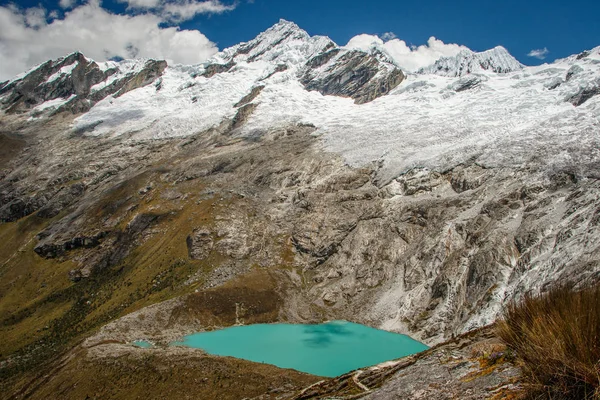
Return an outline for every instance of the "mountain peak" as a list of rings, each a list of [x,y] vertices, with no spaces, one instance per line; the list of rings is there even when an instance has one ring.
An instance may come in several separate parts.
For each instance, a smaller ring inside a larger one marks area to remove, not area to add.
[[[443,57],[436,61],[433,65],[420,69],[419,73],[424,74],[428,73],[452,77],[460,77],[471,73],[475,73],[487,71],[497,73],[508,73],[522,69],[524,66],[511,55],[505,47],[501,46],[497,46],[493,48],[482,52],[477,52],[467,49],[463,50],[453,57]]]
[[[310,37],[307,32],[302,29],[295,23],[284,19],[280,19],[277,23],[273,25],[265,31],[259,34],[257,38],[263,35],[269,35],[275,33],[281,34],[288,33],[295,33],[303,37]]]
[[[310,58],[321,52],[326,48],[336,46],[329,38],[321,36],[311,36],[296,24],[281,18],[280,21],[258,35],[253,39],[247,42],[231,47],[216,55],[210,62],[223,64],[242,61],[251,62],[260,60],[270,62],[278,61],[277,62],[295,65],[305,62]]]
[[[287,19],[280,18],[280,19],[277,23],[273,25],[273,27],[278,26],[287,26],[295,28],[300,29],[298,25],[295,23],[291,21],[285,20]]]

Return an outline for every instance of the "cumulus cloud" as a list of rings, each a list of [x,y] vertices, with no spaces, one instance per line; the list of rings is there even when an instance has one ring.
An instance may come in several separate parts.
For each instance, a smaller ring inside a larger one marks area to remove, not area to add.
[[[363,34],[355,36],[349,40],[345,47],[349,49],[357,49],[367,51],[373,47],[377,47],[381,46],[385,43],[379,36],[375,35]]]
[[[549,52],[549,50],[545,47],[542,49],[534,49],[530,51],[527,55],[530,57],[538,58],[538,59],[542,60],[546,58],[546,56]]]
[[[467,47],[456,44],[447,44],[433,36],[429,38],[428,43],[420,46],[408,46],[405,41],[395,38],[389,39],[386,33],[381,37],[374,35],[362,34],[352,38],[345,47],[359,49],[366,51],[374,47],[383,50],[401,67],[409,71],[414,71],[432,64],[441,57],[450,57],[455,55],[464,50],[469,50]]]
[[[235,5],[225,5],[217,1],[206,1],[200,2],[187,0],[189,1],[180,1],[173,3],[166,3],[162,8],[162,14],[165,19],[176,22],[184,21],[190,19],[199,14],[214,13],[221,13],[235,9]]]
[[[32,28],[37,29],[46,24],[46,9],[39,7],[33,7],[35,8],[30,8],[26,10],[24,16],[26,25]]]
[[[191,19],[200,14],[217,14],[233,10],[236,6],[235,4],[227,5],[218,0],[207,0],[203,1],[193,0],[118,0],[119,2],[126,3],[129,10],[142,10],[140,11],[150,10],[155,14],[159,15],[166,21],[177,23]]]
[[[381,35],[381,39],[385,41],[390,41],[388,40],[396,39],[397,37],[397,35],[393,32],[386,32]]]
[[[63,19],[55,19],[48,23],[45,18],[46,12],[40,8],[21,10],[13,6],[0,7],[0,76],[0,80],[5,80],[39,63],[62,56],[77,50],[98,61],[102,61],[115,57],[129,58],[134,57],[144,57],[164,59],[172,63],[181,63],[190,64],[202,62],[218,51],[217,46],[197,30],[182,30],[177,27],[161,27],[164,20],[160,15],[148,13],[133,16],[114,14],[102,8],[98,0],[93,0],[88,3],[75,8],[65,14]]]
[[[129,8],[136,9],[150,9],[158,7],[161,3],[161,1],[159,0],[117,0],[118,2],[127,4]]]
[[[64,9],[68,9],[72,8],[75,5],[76,1],[77,0],[60,0],[59,2],[59,6]]]

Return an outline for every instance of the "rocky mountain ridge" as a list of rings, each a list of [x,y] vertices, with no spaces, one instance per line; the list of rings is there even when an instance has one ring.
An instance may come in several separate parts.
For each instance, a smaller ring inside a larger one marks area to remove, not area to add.
[[[49,107],[53,113],[68,111],[79,113],[88,111],[94,104],[110,95],[117,97],[137,88],[148,84],[160,77],[167,66],[166,61],[147,60],[119,63],[114,62],[98,63],[88,59],[82,53],[76,52],[57,60],[49,60],[20,77],[4,83],[0,87],[1,107],[8,113],[22,113],[34,108],[39,114]]]

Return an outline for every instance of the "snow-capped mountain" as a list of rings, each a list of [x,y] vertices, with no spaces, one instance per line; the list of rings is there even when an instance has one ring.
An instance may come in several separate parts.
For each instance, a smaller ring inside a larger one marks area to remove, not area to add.
[[[335,43],[325,36],[311,36],[306,32],[293,23],[282,19],[276,24],[249,42],[239,44],[224,50],[213,57],[207,64],[223,64],[243,62],[264,61],[276,64],[285,64],[289,66],[301,66],[309,59],[335,47]]]
[[[95,63],[78,54],[46,63],[24,76],[7,83],[0,90],[0,101],[7,112],[27,111],[33,117],[58,111],[87,112],[75,119],[74,130],[88,134],[117,136],[133,132],[137,138],[161,138],[185,136],[219,126],[226,120],[235,121],[240,135],[297,123],[314,125],[329,150],[339,152],[354,166],[376,161],[382,165],[381,175],[383,182],[414,165],[443,168],[476,156],[484,164],[522,163],[532,152],[519,150],[533,146],[553,159],[564,152],[564,137],[549,133],[564,128],[585,142],[595,127],[598,110],[598,47],[587,54],[536,67],[524,67],[501,47],[479,53],[464,51],[452,58],[443,58],[418,74],[406,76],[385,54],[374,48],[367,52],[341,48],[326,37],[312,37],[293,23],[282,20],[253,40],[226,49],[204,64],[192,66],[175,65],[165,68],[164,62],[142,60],[104,63]],[[418,130],[418,144],[413,137]]]
[[[488,71],[499,74],[503,74],[518,71],[525,67],[519,62],[502,46],[494,47],[496,48],[481,52],[474,52],[470,50],[464,50],[452,57],[443,57],[436,61],[433,65],[423,68],[418,72],[422,74],[434,74],[451,77],[461,77],[468,74],[477,73]]]
[[[19,149],[0,160],[0,219],[7,224],[36,217],[30,225],[17,223],[19,243],[4,262],[17,270],[22,257],[43,264],[42,274],[55,267],[71,277],[78,307],[99,307],[87,291],[79,296],[77,283],[110,269],[116,282],[99,280],[92,292],[108,296],[115,287],[128,292],[113,303],[102,304],[103,322],[139,305],[140,292],[159,299],[194,291],[214,294],[234,311],[233,321],[206,309],[187,315],[193,307],[175,310],[176,301],[164,306],[165,320],[180,323],[233,324],[244,311],[250,321],[312,321],[345,318],[411,334],[431,344],[495,320],[504,303],[527,292],[545,289],[557,281],[581,285],[600,280],[599,184],[600,148],[600,47],[542,66],[524,67],[501,47],[479,53],[468,51],[440,60],[415,74],[403,72],[388,55],[374,47],[366,51],[342,48],[326,37],[311,36],[291,22],[281,21],[252,40],[224,50],[201,65],[171,65],[155,59],[97,63],[78,53],[47,62],[0,86],[0,139]],[[258,288],[235,278],[253,273],[273,274],[249,281]],[[130,341],[137,328],[121,331],[118,340]],[[258,307],[251,305],[257,299],[268,299]],[[34,312],[19,310],[24,319]],[[26,293],[39,293],[39,285]],[[88,315],[76,309],[75,317]]]
[[[166,61],[144,60],[130,60],[119,62],[109,62],[97,63],[87,58],[78,51],[57,60],[50,60],[34,68],[21,76],[9,81],[0,83],[0,107],[11,113],[16,113],[30,110],[31,115],[35,116],[45,111],[55,112],[68,111],[78,113],[87,111],[97,102],[110,95],[117,97],[133,89],[149,84],[159,77],[167,66]]]

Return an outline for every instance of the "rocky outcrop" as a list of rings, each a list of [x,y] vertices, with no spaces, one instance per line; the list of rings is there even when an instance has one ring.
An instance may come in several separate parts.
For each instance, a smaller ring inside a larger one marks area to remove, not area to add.
[[[571,103],[575,106],[579,106],[583,104],[591,98],[595,96],[600,95],[600,86],[591,87],[583,88],[578,92],[567,99],[567,101]]]
[[[266,86],[262,85],[258,85],[260,86],[255,86],[252,90],[237,103],[233,106],[236,107],[240,107],[245,105],[253,101],[261,92],[264,88]]]
[[[240,127],[245,123],[255,110],[258,104],[254,103],[249,103],[240,107],[237,112],[233,118],[231,122],[231,129],[236,129]]]
[[[192,259],[201,260],[207,258],[214,245],[214,242],[212,237],[211,232],[205,229],[195,229],[193,234],[188,236],[186,242],[188,250],[189,256]]]
[[[55,258],[65,254],[66,252],[80,248],[90,248],[98,246],[101,242],[110,232],[101,232],[90,236],[78,236],[61,243],[43,243],[35,247],[34,250],[39,256],[46,258]]]
[[[332,95],[353,98],[356,104],[363,104],[388,93],[402,82],[405,77],[402,71],[398,68],[380,52],[372,54],[357,50],[350,50],[334,49],[317,56],[308,61],[300,80],[307,90],[315,90],[325,95]]]
[[[460,92],[468,90],[473,89],[481,85],[482,82],[485,82],[485,78],[481,76],[473,75],[468,75],[457,80],[457,81],[450,85],[450,89],[454,90],[456,92]]]
[[[231,61],[229,63],[225,64],[209,64],[205,67],[205,71],[202,76],[209,78],[217,74],[229,71],[229,70],[235,66],[235,62]]]

